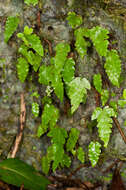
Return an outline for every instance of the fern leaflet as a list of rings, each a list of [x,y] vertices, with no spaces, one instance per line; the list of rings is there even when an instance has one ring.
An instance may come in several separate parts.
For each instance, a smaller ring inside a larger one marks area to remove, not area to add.
[[[28,74],[29,69],[29,65],[25,59],[21,57],[18,59],[17,70],[18,76],[21,82],[24,82]]]
[[[91,142],[89,145],[89,152],[88,156],[89,154],[89,159],[91,162],[92,167],[93,167],[97,164],[101,151],[101,144],[98,142]]]
[[[112,109],[114,108],[110,108],[107,106],[105,107],[104,107],[103,111],[102,108],[98,107],[94,110],[92,117],[92,120],[97,119],[98,124],[97,125],[99,136],[104,143],[104,147],[107,147],[109,140],[111,132],[112,124],[113,121],[112,121],[111,117],[116,116],[116,114],[114,110]]]
[[[73,28],[74,28],[82,24],[82,17],[78,15],[77,15],[73,12],[69,12],[67,18],[68,21],[70,26]]]
[[[4,37],[5,42],[7,43],[10,38],[13,34],[17,28],[19,23],[19,18],[14,16],[9,16],[7,19],[5,26]]]
[[[109,38],[108,33],[109,35],[109,31],[108,30],[101,27],[99,26],[95,26],[97,27],[92,27],[94,28],[90,29],[90,38],[92,41],[96,49],[100,56],[106,56],[107,54],[107,53],[108,49],[107,51],[108,45],[109,43],[107,39]]]
[[[90,89],[90,85],[89,81],[85,78],[76,77],[76,78],[71,81],[68,85],[69,89],[68,91],[68,95],[71,101],[72,106],[71,111],[72,113],[77,109],[79,105],[83,100],[84,96],[87,94],[87,90],[85,89]]]
[[[116,50],[110,50],[112,51],[108,51],[106,58],[106,62],[104,66],[106,72],[109,78],[113,85],[117,86],[118,88],[119,86],[119,82],[121,71],[121,62]]]

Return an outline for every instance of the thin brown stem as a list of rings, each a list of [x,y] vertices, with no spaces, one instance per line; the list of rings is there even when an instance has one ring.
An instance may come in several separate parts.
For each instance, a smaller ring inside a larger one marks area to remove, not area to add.
[[[126,137],[120,126],[119,121],[118,122],[117,118],[114,117],[112,118],[114,122],[120,133],[125,143],[126,143]]]
[[[11,152],[9,157],[11,158],[15,158],[17,152],[19,148],[20,143],[22,139],[24,126],[25,122],[26,114],[26,110],[24,98],[24,94],[22,92],[21,96],[21,100],[20,115],[20,125],[19,132],[16,137],[14,145],[12,149],[12,152]]]

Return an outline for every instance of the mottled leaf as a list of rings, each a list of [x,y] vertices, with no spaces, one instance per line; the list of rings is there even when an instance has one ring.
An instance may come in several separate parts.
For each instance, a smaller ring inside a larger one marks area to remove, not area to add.
[[[69,86],[68,95],[71,101],[72,108],[71,110],[72,114],[78,107],[81,102],[83,102],[83,99],[86,94],[87,94],[87,90],[85,89],[90,89],[90,85],[89,81],[85,78],[76,77],[76,78],[72,80],[69,84]]]
[[[107,147],[109,140],[111,132],[112,125],[113,121],[111,118],[112,117],[116,117],[116,114],[114,110],[112,109],[114,108],[110,108],[107,106],[102,110],[101,108],[97,107],[94,111],[92,116],[92,120],[97,119],[98,124],[97,124],[99,136],[104,143],[104,147]]]
[[[33,102],[32,105],[32,114],[36,117],[38,117],[39,113],[39,104],[35,102]]]
[[[105,56],[107,55],[107,51],[109,50],[107,50],[109,42],[107,39],[109,38],[108,33],[109,35],[109,31],[108,30],[103,28],[99,26],[95,26],[97,27],[92,27],[94,28],[90,29],[90,39],[92,40],[93,44],[95,47],[100,56]]]
[[[114,85],[118,87],[119,87],[119,82],[121,71],[121,61],[118,55],[116,50],[110,50],[112,51],[108,51],[106,58],[106,62],[104,66],[104,67],[109,79],[112,83]]]
[[[91,162],[92,167],[94,167],[97,163],[98,162],[101,151],[101,144],[98,142],[91,142],[89,145],[89,151],[88,156],[89,154],[89,159]]]

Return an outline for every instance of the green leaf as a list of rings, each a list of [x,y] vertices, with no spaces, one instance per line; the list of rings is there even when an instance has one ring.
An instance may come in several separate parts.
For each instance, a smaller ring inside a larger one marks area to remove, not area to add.
[[[109,50],[107,50],[109,42],[107,39],[109,38],[108,33],[109,35],[109,31],[108,30],[103,28],[99,26],[95,26],[97,27],[92,27],[94,28],[90,29],[90,38],[92,41],[96,49],[100,56],[105,56],[107,55],[107,51]]]
[[[46,105],[45,103],[44,110],[42,116],[42,122],[38,129],[37,136],[39,137],[45,133],[47,131],[48,127],[53,128],[56,124],[57,121],[59,117],[59,110],[52,105],[47,103]]]
[[[68,140],[67,139],[67,144],[66,145],[67,151],[72,151],[74,148],[76,144],[79,137],[80,132],[78,132],[80,131],[75,128],[71,128],[71,129]]]
[[[102,111],[102,108],[98,107],[94,110],[94,111],[92,115],[91,120],[94,120],[98,118]]]
[[[123,98],[126,99],[126,89],[124,89],[123,92]]]
[[[31,35],[33,33],[33,29],[28,27],[29,26],[25,26],[24,29],[24,34],[27,35]]]
[[[43,46],[42,45],[40,39],[36,34],[34,34],[26,36],[27,41],[28,39],[29,47],[33,49],[41,56],[45,55],[44,54]]]
[[[85,154],[82,147],[79,147],[77,150],[77,157],[83,164],[85,160]]]
[[[28,74],[29,68],[29,66],[27,62],[24,58],[20,57],[18,60],[18,64],[15,66],[17,66],[17,70],[18,76],[21,82],[24,82]]]
[[[102,82],[101,75],[99,74],[95,74],[93,77],[93,83],[96,90],[100,93],[102,92]]]
[[[20,160],[16,159],[15,159],[9,158],[11,159],[7,159],[1,162],[0,163],[0,179],[9,184],[15,185],[19,187],[23,184],[25,189],[36,190],[45,190],[47,189],[47,185],[50,183],[48,179],[41,175],[37,172],[36,171],[33,167],[27,164]]]
[[[39,70],[39,83],[46,85],[49,85],[49,83],[51,80],[51,76],[52,66],[48,66],[42,65]]]
[[[48,156],[43,156],[42,159],[42,171],[46,174],[48,174],[50,167],[50,159],[49,161]]]
[[[104,67],[109,79],[112,83],[114,85],[118,87],[119,87],[119,82],[121,71],[121,61],[118,55],[116,50],[110,50],[112,51],[108,51],[106,58],[106,62],[104,66]]]
[[[109,91],[108,90],[104,90],[104,88],[101,92],[101,96],[102,106],[104,106],[107,102],[109,98]]]
[[[67,166],[65,167],[70,167],[71,163],[71,158],[66,154],[64,154],[62,160],[61,165],[62,167]]]
[[[110,101],[109,105],[111,105],[109,106],[113,108],[116,113],[117,109],[117,102],[115,101]]]
[[[74,79],[75,67],[74,68],[75,64],[75,63],[73,59],[71,58],[67,59],[67,61],[65,63],[63,71],[63,79],[66,84],[67,84],[73,80]]]
[[[34,92],[30,95],[33,97],[39,98],[40,96],[37,91]]]
[[[24,0],[24,2],[28,5],[32,4],[33,5],[35,6],[38,2],[38,0]]]
[[[61,145],[57,144],[53,144],[52,146],[53,156],[53,162],[52,166],[53,172],[54,172],[62,161],[64,154],[64,149]]]
[[[118,105],[123,108],[124,108],[126,104],[126,100],[118,100]]]
[[[22,33],[18,33],[17,36],[23,40],[25,45],[29,47],[27,48],[32,48],[38,55],[43,56],[44,54],[43,46],[42,45],[40,39],[36,34],[32,34],[33,30],[34,29],[27,27],[29,26],[25,26],[24,28],[24,32]]]
[[[88,156],[89,154],[89,159],[91,162],[92,167],[94,167],[97,163],[98,162],[101,151],[101,144],[98,142],[91,142],[89,145],[89,152]]]
[[[81,102],[83,102],[83,99],[86,94],[87,94],[87,90],[85,89],[90,89],[90,85],[89,81],[85,78],[76,77],[76,78],[72,80],[69,84],[69,86],[68,95],[71,101],[72,107],[71,112],[73,113],[78,107]]]
[[[39,107],[38,103],[34,102],[32,104],[32,114],[36,117],[38,117],[39,113]]]
[[[64,90],[62,79],[60,74],[56,72],[55,71],[51,81],[52,82],[52,86],[56,95],[60,100],[62,102],[63,102]]]
[[[19,18],[15,16],[9,16],[7,19],[5,26],[4,37],[5,42],[7,43],[10,38],[16,30],[18,26],[19,22]]]
[[[69,25],[73,28],[74,28],[82,24],[82,17],[78,15],[75,14],[75,12],[69,12],[67,18]]]
[[[64,66],[65,62],[67,58],[68,52],[70,51],[70,47],[69,44],[65,43],[61,43],[57,44],[55,49],[56,51],[56,55],[53,60],[54,62],[54,66],[58,74],[59,73],[62,71],[62,70]]]
[[[44,96],[44,98],[42,98],[42,104],[52,104],[52,99],[47,96]]]
[[[104,147],[107,147],[109,140],[111,132],[112,124],[113,121],[112,121],[111,117],[116,117],[116,114],[114,110],[112,109],[114,108],[110,108],[107,106],[102,110],[101,108],[97,107],[94,111],[92,116],[92,120],[97,119],[98,125],[97,124],[99,136],[104,143]]]
[[[61,143],[61,145],[65,144],[65,140],[67,137],[67,131],[63,128],[61,128],[57,126],[53,128],[52,128],[48,134],[46,135],[53,138],[52,139],[51,141],[52,143],[60,145]]]
[[[90,43],[84,39],[85,31],[85,29],[84,28],[80,28],[76,30],[75,30],[74,34],[76,38],[76,42],[75,43],[76,49],[79,54],[81,57],[82,59],[87,53],[87,49],[90,45]]]

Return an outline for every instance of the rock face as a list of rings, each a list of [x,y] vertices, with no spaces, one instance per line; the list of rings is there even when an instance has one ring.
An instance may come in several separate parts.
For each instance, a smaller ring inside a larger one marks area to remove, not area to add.
[[[43,86],[37,86],[35,81],[27,81],[22,85],[17,77],[16,68],[17,48],[18,50],[19,44],[15,33],[7,45],[4,42],[4,38],[3,34],[5,21],[8,16],[19,14],[21,20],[19,25],[18,32],[23,30],[24,25],[28,25],[34,28],[37,34],[36,23],[36,18],[38,11],[38,7],[27,6],[20,0],[6,0],[4,1],[0,0],[0,82],[1,86],[0,91],[0,160],[4,159],[8,154],[15,138],[19,124],[20,104],[20,93],[25,92],[25,97],[27,112],[27,118],[24,133],[23,141],[17,156],[22,159],[36,167],[36,169],[41,170],[41,158],[45,151],[49,143],[47,138],[45,136],[39,139],[36,136],[37,128],[40,122],[40,118],[35,119],[31,113],[31,105],[34,98],[30,97],[32,89],[37,90],[43,95]],[[69,11],[74,11],[83,16],[84,27],[90,28],[97,25],[105,27],[109,30],[113,40],[117,42],[112,46],[119,51],[122,62],[122,75],[124,79],[120,89],[118,89],[110,85],[111,92],[115,92],[118,97],[121,96],[122,90],[126,84],[126,52],[126,4],[125,0],[100,0],[93,1],[77,0],[41,0],[40,3],[42,7],[41,16],[41,23],[40,34],[42,39],[47,39],[51,41],[53,48],[58,42],[65,41],[69,43],[73,40],[71,29],[68,25],[65,19],[66,16]],[[86,104],[80,106],[74,115],[69,117],[63,114],[59,122],[59,125],[68,129],[72,127],[76,127],[82,132],[79,140],[80,145],[86,150],[95,132],[91,133],[87,127],[87,123],[90,123],[91,114],[96,106],[94,91],[89,91]],[[105,152],[101,161],[100,166],[106,168],[113,160],[118,159],[125,160],[126,152],[126,145],[124,142],[115,126],[114,126],[109,145]],[[91,83],[93,75],[98,71],[97,64],[95,60],[95,52],[93,52],[91,57],[87,56],[82,60],[76,57],[76,76],[86,77]],[[98,166],[94,169],[90,168],[82,169],[76,174],[84,180],[91,178],[98,180],[102,178],[102,173]],[[126,112],[126,106],[122,109],[119,109],[118,119],[121,127],[126,135],[126,129],[124,124]],[[73,163],[73,168],[77,167],[78,163],[75,159]],[[46,55],[44,59],[48,62],[50,55]],[[43,44],[47,50],[48,44]],[[125,170],[126,166],[124,166],[121,171]],[[60,105],[61,111],[64,105]]]

